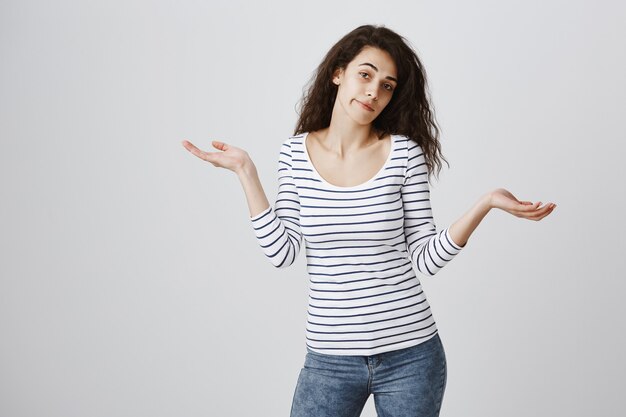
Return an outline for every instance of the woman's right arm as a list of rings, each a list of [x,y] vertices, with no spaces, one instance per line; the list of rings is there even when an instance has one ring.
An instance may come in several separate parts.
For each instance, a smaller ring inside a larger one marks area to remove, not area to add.
[[[259,178],[255,165],[246,151],[223,142],[213,141],[211,145],[223,152],[204,152],[187,141],[183,141],[183,146],[194,155],[218,167],[229,169],[237,174],[245,193],[249,209],[251,222],[256,236],[263,251],[275,267],[282,268],[291,265],[295,260],[301,246],[302,238],[299,219],[300,203],[291,172],[291,151],[288,142],[283,143],[279,157],[278,176],[278,193],[273,210],[269,203]]]

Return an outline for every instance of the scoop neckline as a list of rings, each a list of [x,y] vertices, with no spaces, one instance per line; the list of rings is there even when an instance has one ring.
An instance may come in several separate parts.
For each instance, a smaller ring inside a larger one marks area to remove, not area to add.
[[[395,135],[390,133],[390,147],[389,152],[385,161],[381,168],[368,180],[360,184],[352,186],[339,186],[331,183],[322,177],[313,164],[306,145],[306,140],[310,132],[305,132],[302,140],[303,150],[306,157],[306,161],[312,170],[317,179],[327,186],[339,190],[351,190],[364,187],[370,184],[378,178],[385,170],[388,166],[391,160],[395,145]]]

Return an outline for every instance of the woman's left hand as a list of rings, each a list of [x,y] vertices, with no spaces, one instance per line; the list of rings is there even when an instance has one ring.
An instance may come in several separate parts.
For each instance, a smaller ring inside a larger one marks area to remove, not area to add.
[[[550,214],[557,205],[553,203],[549,203],[541,206],[541,202],[533,203],[529,201],[520,201],[515,196],[505,189],[499,188],[489,193],[490,208],[498,208],[503,210],[518,217],[538,221]]]

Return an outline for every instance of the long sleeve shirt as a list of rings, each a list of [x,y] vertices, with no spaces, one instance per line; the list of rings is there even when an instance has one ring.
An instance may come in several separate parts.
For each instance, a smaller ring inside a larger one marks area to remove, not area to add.
[[[278,194],[274,205],[250,218],[256,237],[264,254],[274,267],[285,268],[295,261],[304,239],[309,279],[309,297],[306,328],[306,346],[317,353],[341,355],[372,355],[413,346],[428,340],[437,333],[436,323],[416,271],[428,276],[434,275],[457,255],[463,248],[453,241],[447,228],[437,232],[430,204],[426,162],[421,147],[414,141],[400,135],[391,135],[391,149],[386,161],[377,174],[366,182],[356,186],[344,187],[328,183],[313,166],[305,144],[307,133],[290,137],[281,145],[278,164]]]

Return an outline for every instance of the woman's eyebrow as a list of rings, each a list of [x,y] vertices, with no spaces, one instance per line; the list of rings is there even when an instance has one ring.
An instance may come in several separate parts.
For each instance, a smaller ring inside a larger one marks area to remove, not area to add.
[[[365,65],[369,66],[374,69],[374,70],[378,72],[378,68],[372,64],[368,62],[364,63],[358,65],[360,66]],[[393,81],[397,83],[397,79],[393,77],[389,76],[385,77],[385,78]]]

